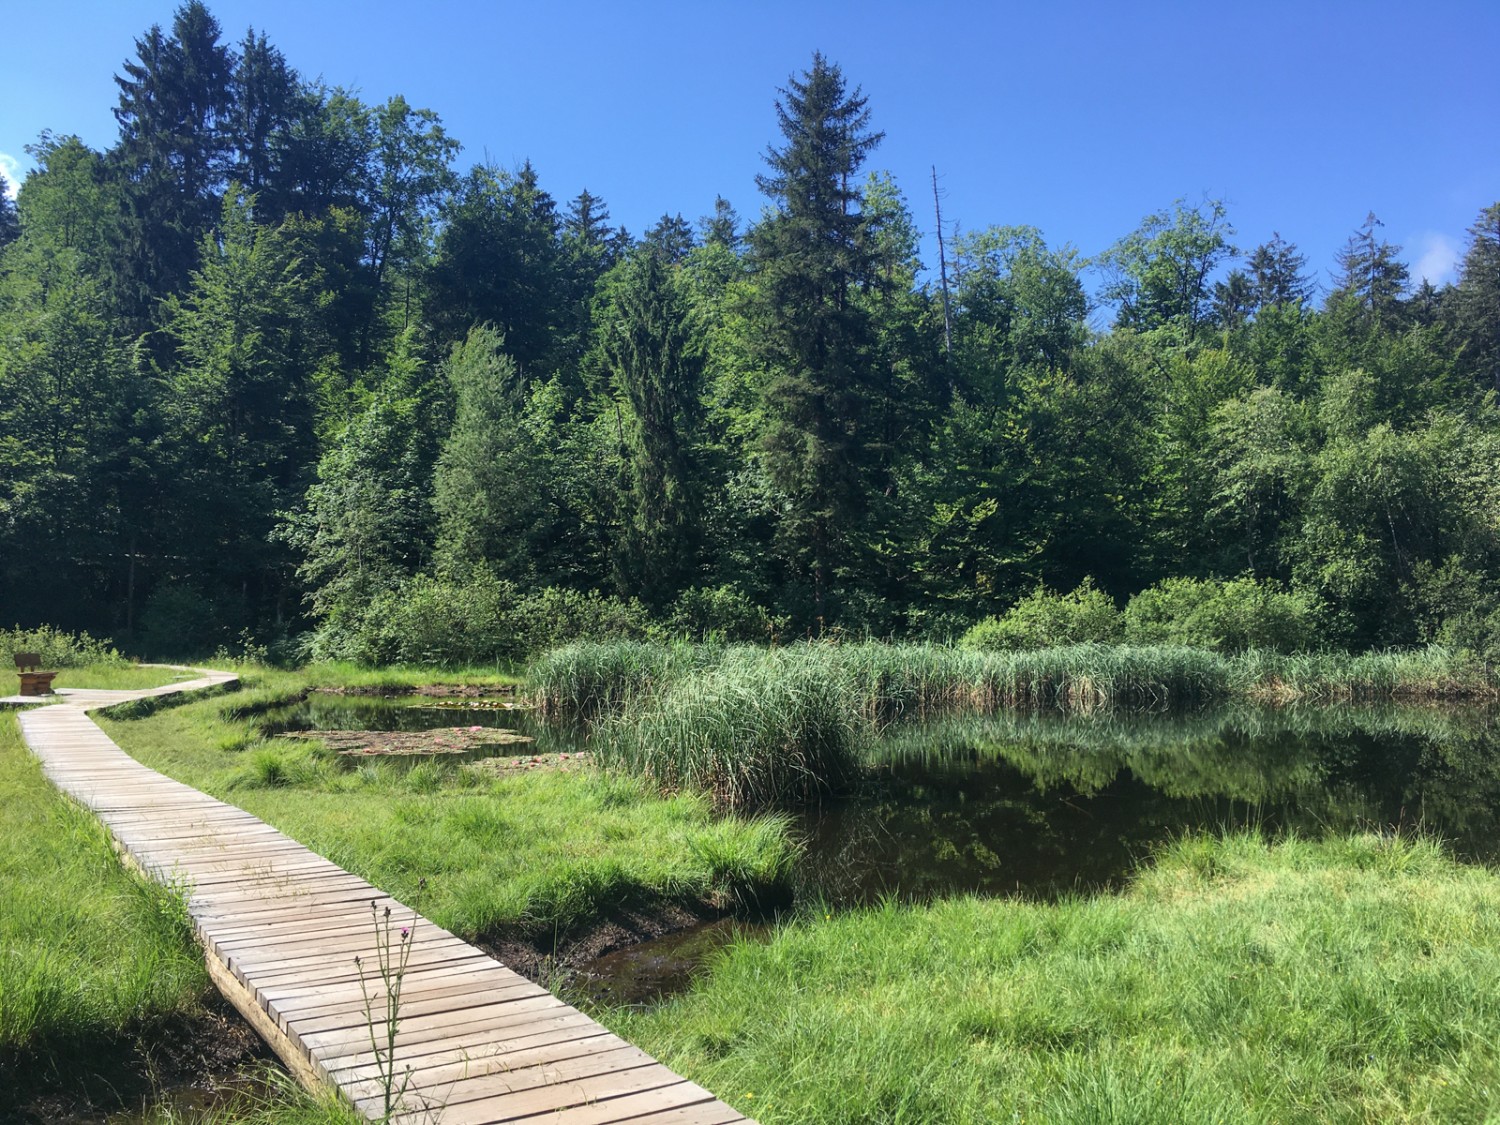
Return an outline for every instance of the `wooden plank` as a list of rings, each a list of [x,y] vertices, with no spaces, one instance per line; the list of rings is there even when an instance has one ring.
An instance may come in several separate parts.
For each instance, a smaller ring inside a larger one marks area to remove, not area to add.
[[[549,1125],[607,1125],[653,1119],[647,1115],[694,1112],[711,1106],[730,1115],[727,1120],[733,1122],[744,1120],[737,1113],[715,1100],[709,1092],[690,1082],[681,1081],[675,1084],[554,1112],[546,1112],[545,1116],[531,1115],[508,1119],[526,1125],[540,1125],[543,1120]]]
[[[545,1114],[558,1114],[553,1120],[560,1124],[570,1119],[557,1112],[604,1102],[627,1094],[662,1088],[684,1081],[659,1064],[615,1073],[558,1083],[508,1094],[503,1093],[452,1105],[445,1099],[440,1102],[442,1125],[485,1125]],[[424,1119],[424,1111],[392,1116],[392,1120],[403,1125],[416,1125]]]
[[[607,1081],[639,1069],[657,1070],[664,1076],[676,1077],[638,1048],[626,1045],[509,1070],[504,1070],[425,1085],[419,1088],[441,1093],[444,1117],[459,1105],[498,1096],[516,1097],[527,1092],[555,1088],[562,1084]],[[357,1106],[369,1110],[381,1110],[380,1084],[366,1079],[344,1087]]]
[[[612,1033],[590,1022],[560,1027],[531,1035],[499,1040],[478,1046],[421,1048],[397,1056],[401,1070],[411,1069],[415,1080],[430,1088],[434,1083],[481,1073],[495,1073],[502,1069],[514,1069],[516,1059],[523,1065],[545,1060],[537,1053],[546,1048],[589,1050],[596,1042],[625,1043]],[[370,1061],[331,1066],[330,1073],[341,1083],[378,1077],[380,1065]]]

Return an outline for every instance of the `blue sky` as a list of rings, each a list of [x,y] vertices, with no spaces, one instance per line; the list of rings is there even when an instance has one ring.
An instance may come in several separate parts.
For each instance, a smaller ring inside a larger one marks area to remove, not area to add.
[[[1300,245],[1325,283],[1337,248],[1373,209],[1418,275],[1447,280],[1479,210],[1500,198],[1500,2],[1226,3],[821,3],[492,3],[287,0],[208,0],[229,38],[238,40],[248,25],[264,30],[303,74],[358,89],[372,102],[396,93],[437,111],[464,148],[461,164],[487,157],[508,165],[530,157],[549,191],[563,201],[585,187],[606,199],[614,219],[638,234],[666,210],[697,218],[721,192],[747,217],[762,205],[753,181],[775,132],[775,90],[822,49],[869,98],[875,126],[888,134],[868,166],[893,172],[925,231],[932,229],[929,168],[936,165],[945,192],[944,217],[967,228],[1029,222],[1053,242],[1095,254],[1178,197],[1223,196],[1246,250],[1278,232]],[[114,140],[112,77],[151,22],[170,23],[174,4],[116,0],[52,0],[12,7],[0,56],[0,169],[25,171],[24,147],[45,127],[103,148]]]

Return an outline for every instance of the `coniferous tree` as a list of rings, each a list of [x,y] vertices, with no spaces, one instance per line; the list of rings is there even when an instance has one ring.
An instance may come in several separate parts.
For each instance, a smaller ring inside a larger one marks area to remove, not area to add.
[[[1356,310],[1360,319],[1376,325],[1393,323],[1399,315],[1400,300],[1408,286],[1410,272],[1398,256],[1401,249],[1381,239],[1377,232],[1383,224],[1372,211],[1336,256],[1340,272],[1328,300],[1330,306],[1342,304]]]
[[[603,283],[596,321],[601,365],[610,389],[623,471],[621,533],[615,555],[616,583],[622,592],[659,608],[668,604],[692,576],[700,531],[700,471],[693,454],[694,431],[698,423],[703,357],[669,252],[648,240],[615,268]]]
[[[167,508],[177,552],[189,560],[243,612],[264,599],[286,605],[291,563],[269,540],[279,512],[290,509],[302,492],[313,461],[312,401],[304,355],[305,283],[278,232],[253,223],[253,202],[235,190],[226,196],[219,230],[204,239],[201,268],[194,273],[188,293],[166,301],[166,332],[175,345],[175,363],[164,373],[167,445],[172,457],[170,480],[181,499]]]
[[[674,215],[664,214],[644,235],[643,241],[668,262],[674,264],[682,262],[695,246],[695,238],[691,227],[680,213]]]
[[[231,78],[231,97],[224,123],[225,142],[228,149],[228,177],[240,183],[249,192],[258,196],[261,222],[276,222],[284,212],[272,208],[272,204],[285,196],[268,190],[276,177],[286,134],[302,107],[299,97],[299,81],[295,70],[289,67],[282,52],[270,45],[265,35],[250,29],[241,44]]]
[[[231,104],[232,59],[229,48],[219,42],[220,28],[201,0],[191,0],[176,11],[170,37],[157,25],[136,41],[136,60],[124,63],[124,74],[115,78],[120,93],[115,113],[121,135],[112,155],[126,179],[129,210],[119,257],[122,302],[129,313],[144,324],[156,298],[182,291],[195,264],[199,240],[216,220],[225,169],[225,120]]]
[[[0,172],[0,250],[20,236],[20,224],[15,204],[9,193],[10,186],[4,175]]]
[[[1313,287],[1311,279],[1305,274],[1306,257],[1299,253],[1296,246],[1283,240],[1278,233],[1274,233],[1272,240],[1257,247],[1248,260],[1248,269],[1252,285],[1252,306],[1255,311],[1275,305],[1303,307],[1311,295]]]
[[[1486,208],[1470,229],[1471,241],[1462,264],[1454,300],[1455,325],[1459,348],[1459,363],[1479,385],[1500,391],[1500,202]]]
[[[884,135],[870,130],[870,112],[861,91],[848,92],[841,70],[817,52],[810,69],[783,88],[775,108],[784,143],[767,151],[768,172],[756,178],[761,190],[772,200],[773,210],[751,233],[754,275],[753,348],[768,372],[761,392],[761,452],[772,480],[789,499],[780,534],[796,567],[811,582],[813,617],[826,617],[828,591],[850,552],[850,539],[869,497],[866,487],[871,362],[875,339],[869,312],[854,296],[875,278],[876,249],[856,177],[867,156]]]
[[[568,293],[559,243],[559,226],[554,199],[541,187],[534,168],[528,163],[513,173],[491,165],[476,165],[461,182],[444,211],[442,229],[427,280],[428,318],[445,346],[464,340],[474,326],[491,324],[505,340],[505,353],[523,381],[544,376],[557,346],[554,334],[564,316]]]
[[[706,216],[699,220],[700,235],[703,243],[721,245],[731,250],[737,250],[742,242],[739,228],[740,218],[728,200],[718,195],[715,200],[715,209],[712,215]]]
[[[1247,323],[1254,311],[1254,293],[1253,282],[1244,271],[1234,270],[1223,280],[1214,284],[1212,320],[1221,328],[1231,331],[1241,328]]]

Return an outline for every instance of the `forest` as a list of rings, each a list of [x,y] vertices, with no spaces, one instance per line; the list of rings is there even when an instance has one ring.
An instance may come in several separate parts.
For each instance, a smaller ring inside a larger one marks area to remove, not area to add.
[[[231,42],[204,4],[193,0],[138,38],[117,82],[119,138],[102,152],[71,135],[43,133],[13,203],[0,191],[0,624],[95,631],[135,654],[474,662],[515,660],[569,638],[772,640],[813,634],[951,640],[987,620],[999,644],[1025,643],[1013,607],[1065,607],[1143,636],[1216,598],[1259,644],[1258,614],[1292,621],[1271,647],[1369,649],[1441,644],[1493,658],[1500,642],[1500,204],[1481,200],[1455,283],[1416,283],[1375,215],[1357,216],[1335,262],[1314,262],[1280,236],[1245,247],[1219,199],[1170,201],[1092,259],[1026,225],[946,226],[939,263],[919,256],[932,189],[879,172],[879,112],[834,61],[819,54],[770,99],[764,172],[694,219],[672,209],[639,235],[612,224],[606,201],[581,187],[553,195],[532,165],[467,167],[436,111],[306,80],[261,32]]]

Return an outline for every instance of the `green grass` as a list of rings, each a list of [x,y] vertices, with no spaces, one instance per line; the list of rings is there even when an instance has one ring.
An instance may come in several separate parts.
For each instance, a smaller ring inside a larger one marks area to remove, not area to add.
[[[91,816],[56,794],[23,744],[14,714],[0,713],[0,922],[0,1074],[24,1053],[107,1039],[127,1029],[193,1007],[208,987],[205,968],[187,925],[179,898],[126,872],[119,865],[103,829]]]
[[[1123,894],[1047,905],[965,898],[920,908],[892,906],[793,924],[768,944],[735,945],[690,994],[650,1013],[616,1011],[605,1018],[614,1030],[767,1125],[779,1123],[1180,1122],[1432,1122],[1493,1120],[1500,1111],[1500,883],[1491,872],[1453,863],[1435,843],[1368,836],[1269,845],[1254,835],[1181,840]]]
[[[720,818],[703,795],[685,792],[665,799],[638,780],[593,772],[519,771],[501,778],[486,777],[450,762],[351,761],[303,740],[262,739],[254,725],[256,715],[278,701],[295,698],[311,684],[367,685],[373,678],[338,667],[315,666],[301,673],[244,669],[245,690],[128,720],[101,716],[101,723],[118,744],[152,767],[244,808],[404,901],[415,901],[419,879],[428,879],[422,910],[436,922],[469,938],[518,933],[544,938],[584,928],[619,905],[714,900],[726,905],[780,897],[789,885],[794,850],[781,819]],[[429,682],[435,674],[409,670],[380,676],[381,685]]]
[[[168,668],[121,663],[95,663],[82,666],[61,668],[53,683],[54,688],[82,688],[102,690],[128,690],[152,688],[195,678],[197,674]]]

